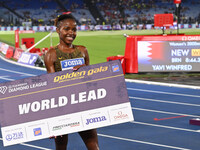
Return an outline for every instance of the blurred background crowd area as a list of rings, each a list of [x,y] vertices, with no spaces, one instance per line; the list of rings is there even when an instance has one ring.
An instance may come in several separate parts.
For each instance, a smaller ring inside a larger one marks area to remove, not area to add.
[[[31,22],[31,26],[38,26],[53,25],[56,17],[64,12],[71,12],[76,19],[79,25],[104,25],[106,24],[113,25],[120,24],[118,25],[128,24],[132,24],[136,25],[141,24],[154,24],[154,14],[173,13],[175,18],[177,11],[176,6],[173,2],[173,0],[112,0],[106,1],[108,0],[1,0],[0,5],[0,26],[23,26],[22,22]],[[182,0],[180,7],[180,24],[200,24],[200,10],[199,12],[200,4],[200,0]]]

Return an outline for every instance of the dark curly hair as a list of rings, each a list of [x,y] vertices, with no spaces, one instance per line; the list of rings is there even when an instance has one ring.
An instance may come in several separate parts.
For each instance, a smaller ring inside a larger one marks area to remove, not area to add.
[[[60,15],[55,19],[54,24],[56,27],[59,27],[62,20],[71,19],[75,21],[77,20],[70,14],[63,14],[61,15]]]

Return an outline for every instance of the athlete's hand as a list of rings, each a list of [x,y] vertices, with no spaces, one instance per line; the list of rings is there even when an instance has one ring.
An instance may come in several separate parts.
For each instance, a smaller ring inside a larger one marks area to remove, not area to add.
[[[56,139],[58,136],[50,136],[49,139]],[[61,138],[62,136],[63,135],[60,136]]]
[[[76,71],[80,68],[87,65],[83,64],[82,65],[78,65],[73,67],[73,71]]]

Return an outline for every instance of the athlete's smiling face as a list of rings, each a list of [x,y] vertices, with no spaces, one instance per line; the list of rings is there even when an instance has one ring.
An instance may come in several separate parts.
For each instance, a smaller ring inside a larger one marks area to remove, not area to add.
[[[77,31],[76,26],[77,28],[77,25],[75,21],[76,20],[70,19],[64,19],[66,20],[62,20],[58,28],[57,27],[57,32],[59,35],[61,42],[64,42],[66,44],[72,44],[72,43],[76,37]]]

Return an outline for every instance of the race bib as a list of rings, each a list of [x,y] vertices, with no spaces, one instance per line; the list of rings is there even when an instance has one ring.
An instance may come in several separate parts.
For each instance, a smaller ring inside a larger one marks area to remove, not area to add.
[[[66,70],[71,69],[75,66],[84,64],[85,63],[84,58],[76,58],[74,59],[69,59],[61,61],[61,66],[62,70]]]

